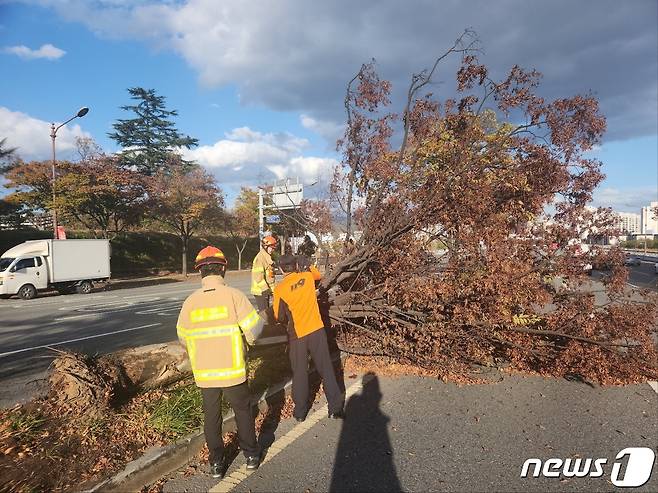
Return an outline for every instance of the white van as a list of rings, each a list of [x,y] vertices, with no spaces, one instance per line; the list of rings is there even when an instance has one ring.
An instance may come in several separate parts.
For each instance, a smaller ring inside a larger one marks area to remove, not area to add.
[[[94,281],[104,281],[110,279],[110,247],[109,240],[79,240],[34,240],[25,242],[6,251],[0,258],[0,297],[6,298],[16,294],[24,300],[35,298],[39,290],[54,289],[64,294],[76,291],[86,294],[92,292]]]

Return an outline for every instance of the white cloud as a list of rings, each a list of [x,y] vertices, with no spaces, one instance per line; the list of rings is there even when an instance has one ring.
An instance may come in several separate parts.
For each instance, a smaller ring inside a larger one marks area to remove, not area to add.
[[[468,25],[478,32],[486,50],[481,59],[492,69],[492,76],[499,79],[515,64],[544,72],[541,96],[553,98],[591,91],[599,98],[609,124],[608,139],[622,139],[657,133],[657,90],[658,3],[650,1],[639,2],[631,9],[618,0],[531,2],[514,0],[455,2],[381,0],[375,4],[370,2],[285,0],[258,3],[258,15],[253,15],[253,3],[236,0],[196,0],[157,2],[153,0],[30,0],[53,8],[65,19],[82,23],[101,36],[146,40],[157,48],[175,51],[196,70],[202,83],[214,87],[236,83],[242,101],[284,111],[299,111],[307,117],[306,125],[333,140],[336,126],[345,121],[343,102],[345,86],[362,63],[376,57],[382,75],[393,82],[395,103],[401,102],[411,74],[431,65],[434,57],[443,52]],[[452,96],[450,86],[442,82],[453,80],[456,57],[441,64],[432,90],[440,97]]]
[[[329,120],[324,120],[324,121],[316,119],[306,114],[300,114],[300,121],[303,127],[312,131],[325,138],[331,144],[335,143],[342,135],[345,128],[343,124],[338,124]]]
[[[337,163],[335,159],[302,155],[308,145],[308,141],[288,133],[262,133],[247,127],[240,127],[226,133],[224,138],[212,144],[189,150],[183,149],[182,153],[186,159],[195,160],[215,174],[221,184],[233,184],[252,185],[261,184],[288,177],[293,178],[299,177],[303,183],[309,184],[319,179],[326,183],[330,179],[334,167]]]
[[[624,189],[609,187],[599,189],[595,190],[593,197],[592,205],[596,207],[609,207],[618,212],[632,212],[639,213],[641,208],[647,205],[652,201],[658,200],[658,189],[649,187],[637,188],[624,188]]]
[[[44,44],[39,49],[35,50],[29,48],[23,45],[6,47],[2,50],[6,53],[16,55],[24,59],[40,59],[42,58],[50,60],[55,60],[60,58],[66,54],[65,51],[50,44]]]
[[[16,112],[0,105],[0,135],[7,138],[7,147],[17,147],[16,154],[24,160],[44,160],[52,157],[52,151],[50,133],[50,123],[29,116],[21,112]],[[75,137],[92,137],[77,124],[70,124],[59,129],[57,133],[56,142],[57,157],[63,159],[74,159]]]

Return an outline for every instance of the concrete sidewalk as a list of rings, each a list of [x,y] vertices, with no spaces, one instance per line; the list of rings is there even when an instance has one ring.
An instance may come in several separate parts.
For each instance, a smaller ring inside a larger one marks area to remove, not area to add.
[[[564,380],[502,375],[500,383],[459,387],[432,379],[416,377],[382,378],[372,374],[348,381],[347,418],[344,422],[327,419],[324,398],[316,405],[306,422],[299,424],[290,419],[282,421],[267,439],[272,443],[259,470],[247,474],[241,454],[232,464],[225,479],[220,482],[207,474],[206,464],[191,475],[183,470],[171,475],[163,486],[164,492],[185,491],[490,491],[608,491],[616,489],[611,481],[613,464],[618,453],[628,447],[648,447],[655,452],[658,446],[658,394],[647,384],[602,388]],[[586,459],[606,459],[602,477],[531,477],[521,478],[522,465],[529,458],[581,459],[583,468]],[[658,491],[658,467],[654,461],[652,478],[636,491]]]

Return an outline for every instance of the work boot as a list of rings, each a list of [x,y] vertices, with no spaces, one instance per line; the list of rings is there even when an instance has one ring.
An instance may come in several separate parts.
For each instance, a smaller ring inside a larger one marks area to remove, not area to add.
[[[332,413],[329,413],[328,416],[331,419],[345,419],[345,414],[344,410],[340,410]]]
[[[249,470],[257,470],[260,464],[260,457],[258,456],[250,456],[246,458],[246,469]]]
[[[304,422],[307,416],[308,412],[308,411],[298,414],[295,409],[295,412],[293,412],[293,415],[296,421],[299,422]]]
[[[225,474],[225,470],[224,463],[225,462],[221,461],[220,462],[216,462],[210,463],[210,474],[211,474],[213,478],[218,478],[222,479]]]

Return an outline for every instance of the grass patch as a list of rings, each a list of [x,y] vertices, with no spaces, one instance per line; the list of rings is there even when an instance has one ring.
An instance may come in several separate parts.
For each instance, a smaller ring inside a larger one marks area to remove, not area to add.
[[[9,412],[1,426],[3,436],[12,437],[24,442],[28,442],[37,436],[41,428],[48,418],[38,412],[33,412],[22,410],[12,411]]]
[[[201,391],[191,380],[174,389],[164,392],[162,396],[146,405],[142,411],[147,416],[146,425],[165,440],[174,440],[197,430],[203,425],[203,415]],[[287,378],[291,373],[288,357],[284,345],[253,349],[248,361],[248,380],[251,393],[255,396],[259,396],[269,388]],[[222,415],[228,414],[230,407],[226,400],[222,398]]]
[[[202,399],[200,389],[193,384],[188,384],[166,393],[158,400],[151,404],[148,413],[148,425],[165,437],[171,439],[176,439],[199,428],[203,422]]]

